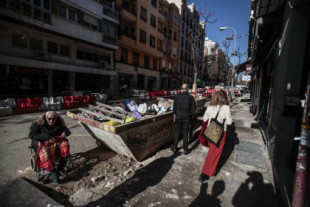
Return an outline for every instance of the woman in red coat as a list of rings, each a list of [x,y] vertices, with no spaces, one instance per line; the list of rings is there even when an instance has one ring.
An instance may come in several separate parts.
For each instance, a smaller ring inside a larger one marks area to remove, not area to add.
[[[229,105],[225,97],[222,92],[215,92],[212,97],[210,105],[207,108],[205,113],[203,117],[203,122],[201,131],[199,137],[201,144],[210,147],[204,164],[202,170],[199,180],[202,181],[207,180],[210,176],[214,176],[216,172],[216,168],[221,155],[225,143],[226,137],[227,125],[232,124],[232,118]],[[209,122],[213,118],[215,118],[218,112],[217,120],[221,123],[225,122],[224,123],[224,130],[223,137],[218,148],[210,142],[206,141],[201,135],[205,130]]]

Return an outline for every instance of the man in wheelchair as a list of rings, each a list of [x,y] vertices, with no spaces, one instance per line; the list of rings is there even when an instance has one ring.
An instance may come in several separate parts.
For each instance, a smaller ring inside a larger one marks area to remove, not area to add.
[[[67,173],[64,169],[66,165],[66,162],[69,162],[69,154],[70,156],[69,148],[69,144],[66,136],[69,136],[71,133],[65,124],[64,120],[54,111],[49,111],[44,114],[41,114],[37,120],[33,122],[30,128],[30,132],[29,136],[32,140],[32,146],[37,156],[36,160],[38,168],[42,168],[49,172],[53,182],[59,182],[59,176],[62,176],[63,178],[67,177]],[[56,168],[56,162],[60,162]]]

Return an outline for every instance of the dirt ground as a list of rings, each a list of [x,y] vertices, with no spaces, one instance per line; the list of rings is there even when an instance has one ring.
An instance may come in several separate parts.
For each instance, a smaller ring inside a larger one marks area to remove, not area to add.
[[[66,206],[83,206],[91,202],[99,199],[113,189],[114,187],[119,185],[133,176],[137,170],[142,168],[149,163],[161,157],[170,156],[171,152],[167,146],[156,154],[142,162],[137,162],[118,154],[103,146],[99,147],[87,152],[75,154],[72,155],[72,159],[74,164],[74,169],[66,169],[69,173],[68,177],[60,179],[59,183],[52,183],[50,180],[49,175],[45,175],[42,181],[39,182],[35,172],[29,170],[25,172],[24,177],[32,181],[34,185],[60,203]]]

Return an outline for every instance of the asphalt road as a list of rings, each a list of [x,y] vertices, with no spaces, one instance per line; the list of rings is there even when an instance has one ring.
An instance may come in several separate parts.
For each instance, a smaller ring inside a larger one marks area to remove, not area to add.
[[[30,126],[32,121],[36,120],[41,113],[31,113],[33,114],[28,114],[5,117],[0,117],[0,132],[1,136],[0,141],[0,184],[4,184],[12,180],[17,177],[21,176],[28,171],[31,170],[30,165],[31,150],[27,147],[30,146],[31,142],[30,138],[28,137],[29,131]],[[60,111],[59,113],[64,119],[68,127],[72,133],[69,138],[70,148],[71,153],[77,153],[84,152],[88,151],[97,147],[96,141],[91,137],[89,133],[80,126],[77,121],[67,117],[65,111]]]

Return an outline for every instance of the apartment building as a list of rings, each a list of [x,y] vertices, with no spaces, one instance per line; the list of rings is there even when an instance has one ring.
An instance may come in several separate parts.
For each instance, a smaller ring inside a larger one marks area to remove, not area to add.
[[[116,66],[116,70],[118,78],[118,87],[121,92],[124,89],[138,89],[153,90],[170,89],[173,84],[173,72],[177,64],[177,40],[172,38],[178,36],[178,11],[176,7],[167,3],[165,0],[137,1],[139,0],[117,0],[117,8],[120,13],[119,40],[119,48],[116,53],[115,58]],[[176,14],[177,22],[173,21]]]
[[[43,96],[53,96],[60,95],[63,91],[76,90],[90,90],[93,92],[99,92],[102,90],[113,90],[113,83],[115,76],[113,55],[114,51],[118,49],[117,42],[117,27],[119,23],[114,1],[76,0],[5,0],[0,2],[0,23],[1,31],[0,35],[1,39],[0,48],[0,69],[1,95],[4,97]]]
[[[228,83],[230,76],[228,78],[228,66],[227,62],[225,58],[225,54],[216,42],[214,42],[206,37],[204,43],[204,61],[202,75],[203,84],[206,85],[214,85],[220,83]]]
[[[172,3],[168,3],[167,1],[163,0],[159,0],[159,13],[162,15],[159,15],[159,23],[160,31],[162,31],[164,35],[164,38],[162,42],[160,42],[162,46],[158,48],[163,52],[163,57],[161,60],[160,76],[161,78],[161,89],[174,89],[180,87],[180,82],[178,81],[180,77],[178,70],[178,57],[179,41],[180,23],[180,19],[179,10],[176,5]]]
[[[205,26],[200,21],[200,15],[197,9],[193,3],[189,5],[187,4],[187,0],[167,0],[171,3],[174,3],[179,9],[179,13],[181,18],[180,22],[179,51],[179,64],[180,82],[185,82],[190,84],[194,83],[195,66],[197,70],[197,77],[195,78],[202,80],[202,76],[201,74],[203,63],[204,38],[205,36]]]

